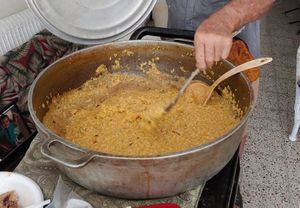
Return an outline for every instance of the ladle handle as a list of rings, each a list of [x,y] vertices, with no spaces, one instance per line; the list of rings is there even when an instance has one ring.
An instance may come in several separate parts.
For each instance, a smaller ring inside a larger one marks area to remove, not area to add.
[[[215,88],[223,81],[228,78],[236,74],[250,69],[264,65],[271,62],[273,59],[270,57],[266,57],[264,58],[258,58],[240,65],[232,69],[225,73],[214,82],[210,87],[210,89],[207,98],[204,103],[205,104],[206,104]]]

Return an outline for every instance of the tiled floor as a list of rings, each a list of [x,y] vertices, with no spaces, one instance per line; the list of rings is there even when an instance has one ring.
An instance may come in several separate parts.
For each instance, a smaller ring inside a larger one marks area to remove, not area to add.
[[[245,147],[245,152],[241,164],[241,191],[243,196],[245,208],[271,208],[275,207],[282,208],[300,208],[300,135],[297,142],[291,142],[287,139],[292,129],[293,121],[293,111],[295,88],[295,77],[296,53],[300,43],[300,36],[295,35],[300,28],[300,24],[296,25],[289,25],[288,21],[300,20],[300,10],[287,16],[283,15],[282,12],[293,8],[297,6],[297,0],[282,0],[281,3],[277,4],[265,18],[262,22],[262,55],[267,56],[271,56],[275,59],[272,64],[263,68],[260,85],[260,93],[257,105],[249,122],[249,131],[250,136]]]

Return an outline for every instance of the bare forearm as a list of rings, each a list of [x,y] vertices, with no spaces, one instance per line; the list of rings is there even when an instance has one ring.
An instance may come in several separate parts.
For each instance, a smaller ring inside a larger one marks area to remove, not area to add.
[[[222,8],[218,11],[212,15],[212,18],[216,18],[220,20],[226,25],[233,31],[238,29],[244,25],[250,22],[258,19],[266,13],[271,7],[275,0],[232,0]]]
[[[269,10],[275,0],[231,0],[230,2],[210,16],[210,17],[202,22],[197,29],[194,40],[196,55],[197,66],[200,70],[213,65],[214,61],[219,61],[221,58],[224,59],[228,57],[231,48],[232,42],[232,33],[246,24],[259,18]]]

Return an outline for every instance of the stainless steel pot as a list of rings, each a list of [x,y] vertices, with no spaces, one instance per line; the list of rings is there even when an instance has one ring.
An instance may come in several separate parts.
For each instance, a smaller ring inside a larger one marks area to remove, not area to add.
[[[46,128],[41,121],[48,109],[46,103],[51,102],[51,96],[79,86],[94,75],[96,68],[101,64],[112,65],[110,58],[117,54],[121,59],[121,64],[134,70],[141,63],[158,56],[160,60],[156,63],[159,69],[169,73],[174,68],[176,75],[187,76],[192,72],[179,70],[182,65],[187,70],[193,70],[195,66],[194,57],[189,55],[193,52],[193,47],[188,45],[163,41],[129,41],[96,46],[75,53],[57,61],[42,72],[36,79],[31,88],[29,96],[29,109],[40,134],[42,134],[45,141],[41,152],[47,157],[52,159],[65,174],[80,185],[103,194],[117,197],[138,199],[164,197],[178,194],[202,184],[220,171],[235,153],[240,143],[249,113],[252,107],[253,97],[252,89],[248,81],[242,74],[234,76],[223,83],[221,87],[230,86],[240,107],[244,112],[244,116],[238,125],[225,135],[207,144],[183,151],[167,155],[162,155],[150,157],[130,157],[105,154],[89,150],[73,144]],[[213,79],[218,77],[233,66],[225,61],[218,64],[214,69]],[[129,50],[134,52],[134,56],[121,55],[123,50]]]

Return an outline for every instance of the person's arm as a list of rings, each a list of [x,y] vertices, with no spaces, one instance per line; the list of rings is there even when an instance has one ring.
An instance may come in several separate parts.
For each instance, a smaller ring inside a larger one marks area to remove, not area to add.
[[[213,65],[214,61],[218,61],[224,59],[228,57],[231,48],[232,42],[232,33],[240,28],[246,24],[250,22],[258,19],[267,12],[275,1],[276,0],[233,0],[231,1],[200,24],[195,34],[194,41],[195,46],[197,67],[200,69],[204,69]]]

